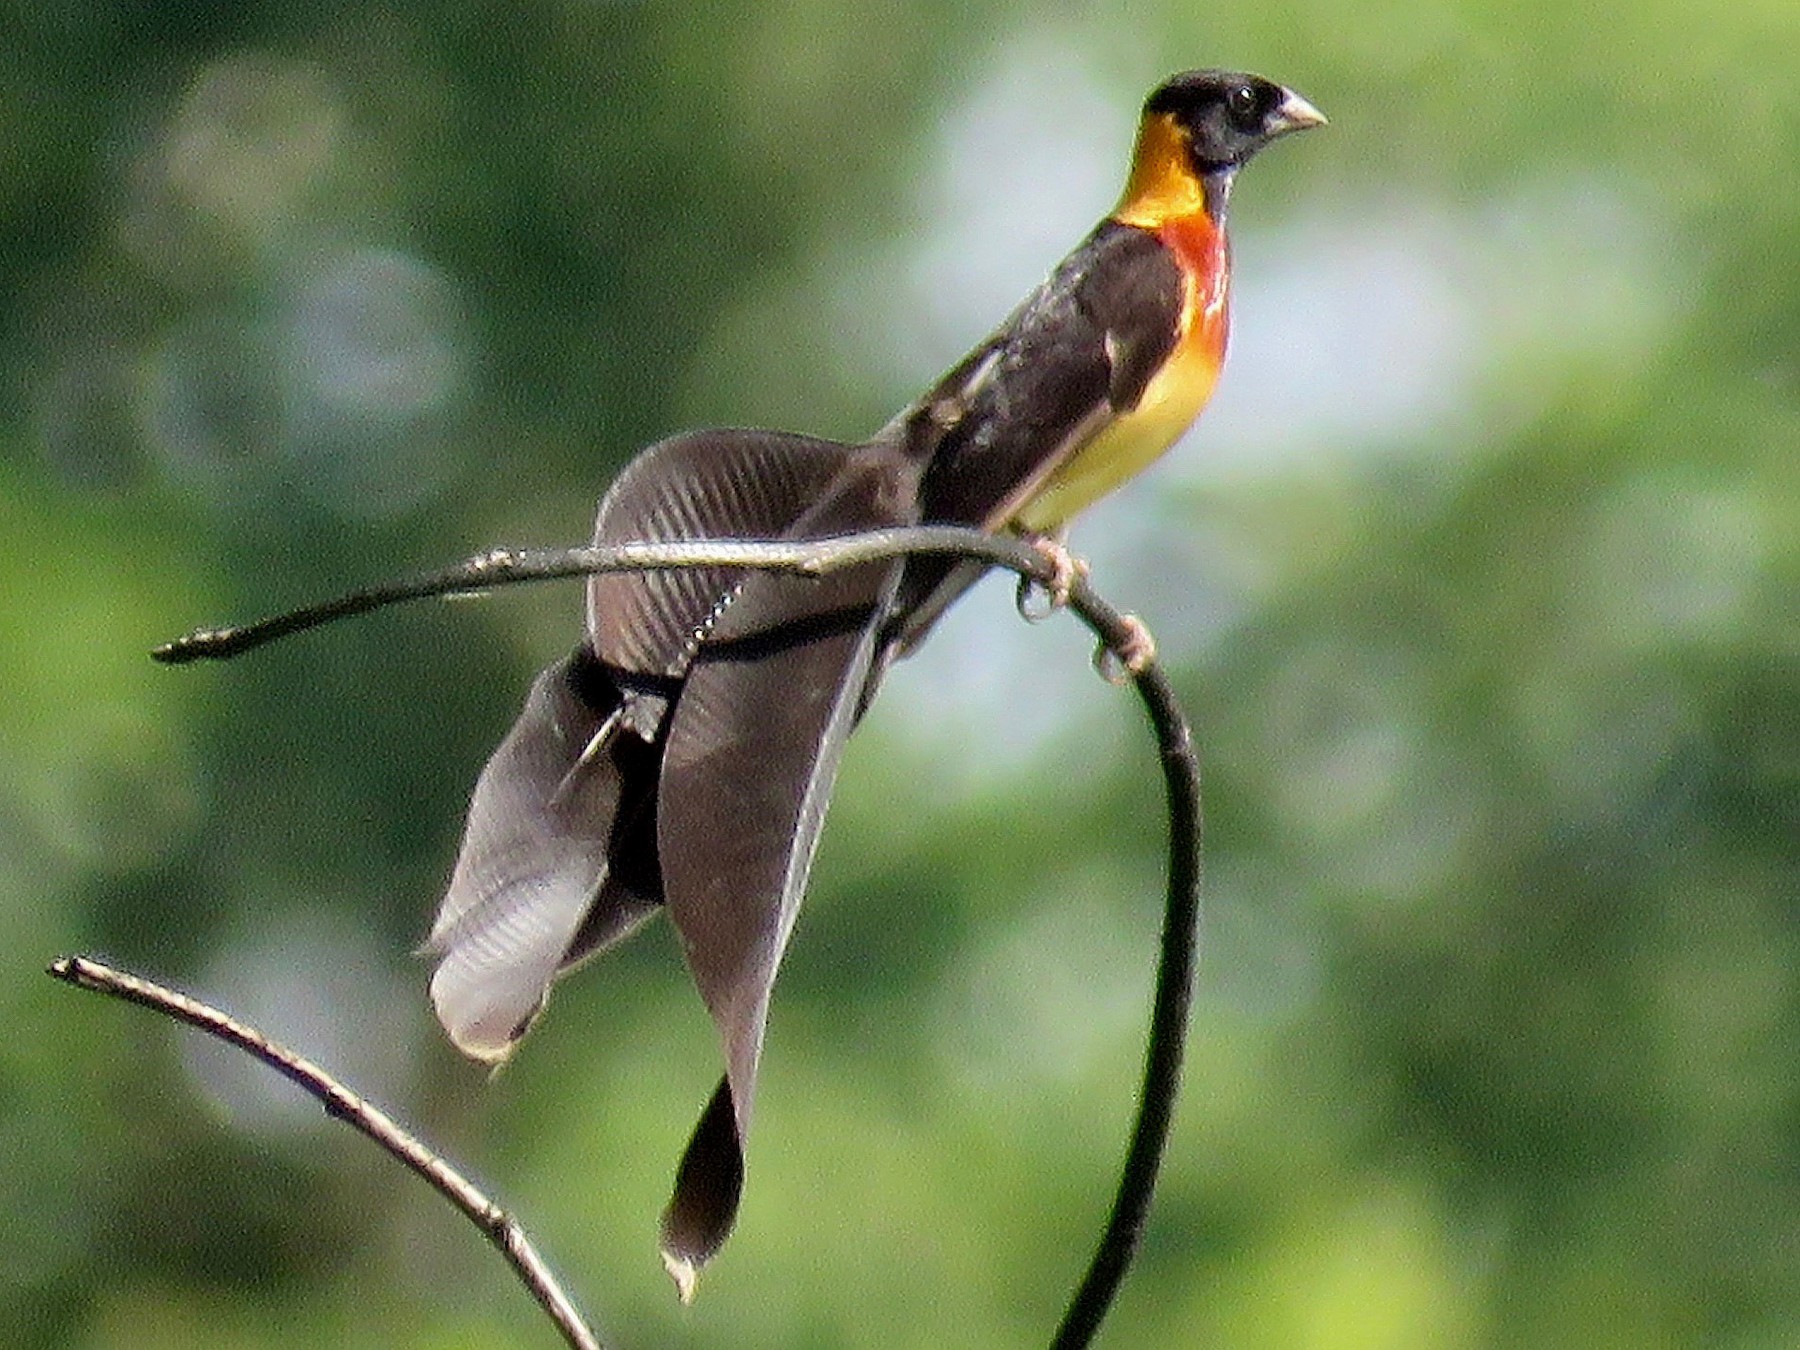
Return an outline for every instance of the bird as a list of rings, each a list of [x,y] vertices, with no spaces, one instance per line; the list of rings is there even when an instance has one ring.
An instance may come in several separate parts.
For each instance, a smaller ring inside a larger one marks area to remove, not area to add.
[[[665,910],[721,1041],[725,1068],[682,1157],[660,1234],[663,1259],[684,1300],[733,1227],[744,1180],[744,1150],[772,988],[804,890],[843,745],[895,659],[912,650],[983,569],[980,564],[914,556],[806,579],[726,566],[596,575],[588,580],[585,631],[573,652],[535,677],[520,715],[477,778],[453,874],[423,950],[436,961],[429,994],[451,1042],[477,1061],[503,1062],[539,1015],[555,979]],[[1268,143],[1327,120],[1297,92],[1249,73],[1195,69],[1164,80],[1145,99],[1125,187],[1117,205],[987,339],[862,444],[769,430],[715,429],[679,433],[644,450],[621,471],[598,507],[595,544],[706,539],[804,540],[929,522],[1019,533],[1065,563],[1064,532],[1078,512],[1148,467],[1190,426],[1212,394],[1226,352],[1231,271],[1226,209],[1238,171]]]

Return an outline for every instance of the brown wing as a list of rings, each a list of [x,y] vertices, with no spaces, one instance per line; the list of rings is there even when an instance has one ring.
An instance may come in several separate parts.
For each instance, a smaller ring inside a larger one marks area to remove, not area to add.
[[[1178,341],[1184,292],[1181,270],[1170,251],[1150,232],[1110,220],[1102,222],[1003,326],[888,428],[909,456],[925,464],[921,493],[921,520],[999,530],[1047,478],[1113,417],[1133,408]],[[917,644],[942,612],[986,570],[981,565],[921,557],[907,565],[882,665]]]
[[[914,409],[908,451],[928,454],[921,495],[922,520],[997,528],[1005,524],[1020,503],[1111,416],[1130,410],[1177,343],[1184,290],[1180,268],[1166,247],[1151,232],[1106,220],[1075,250],[992,338],[956,368]]]
[[[517,722],[494,753],[476,785],[456,866],[425,949],[440,961],[431,982],[434,1005],[454,1044],[479,1059],[501,1059],[527,1030],[556,975],[633,930],[663,900],[655,823],[667,711],[704,630],[728,609],[736,575],[713,571],[616,574],[596,579],[590,590],[590,645],[538,676]],[[602,540],[782,536],[823,499],[857,452],[838,443],[759,432],[722,431],[680,437],[648,449],[623,473],[603,502],[596,534]]]
[[[440,959],[430,985],[435,1009],[453,1043],[466,1053],[486,1061],[503,1058],[535,1019],[555,975],[583,954],[620,939],[655,911],[661,892],[653,870],[615,866],[622,844],[642,835],[654,770],[652,748],[634,736],[620,734],[618,697],[584,649],[538,675],[517,722],[493,754],[476,783],[453,876],[424,950]]]
[[[601,502],[594,537],[596,545],[700,539],[772,539],[786,537],[800,518],[824,498],[858,452],[855,447],[811,437],[751,430],[713,430],[678,435],[646,449],[620,474]],[[683,675],[702,637],[724,607],[741,572],[714,567],[660,571],[604,574],[593,577],[588,586],[588,621],[591,644],[603,662],[614,669],[659,677]]]
[[[772,987],[802,898],[838,763],[851,730],[901,565],[882,562],[811,580],[762,573],[745,578],[698,650],[672,713],[659,790],[658,834],[665,898],[691,972],[720,1032],[728,1073],[690,1143],[663,1226],[665,1258],[681,1280],[714,1255],[732,1226],[743,1172],[742,1157]],[[871,449],[794,528],[793,537],[815,537],[911,523],[915,501],[906,466]]]
[[[664,1228],[671,1267],[693,1271],[716,1251],[733,1224],[742,1178],[742,1139],[749,1117],[769,995],[805,885],[834,777],[901,570],[892,562],[809,580],[730,568],[600,576],[589,587],[589,645],[537,678],[522,714],[478,782],[461,854],[428,948],[441,958],[432,989],[440,1016],[459,1047],[486,1059],[503,1056],[527,1028],[559,971],[628,932],[660,903],[666,902],[696,982],[720,1032],[728,1071],[685,1156]],[[909,523],[917,518],[917,470],[884,446],[853,447],[773,433],[726,431],[681,436],[645,451],[606,495],[596,531],[597,540],[824,536]]]

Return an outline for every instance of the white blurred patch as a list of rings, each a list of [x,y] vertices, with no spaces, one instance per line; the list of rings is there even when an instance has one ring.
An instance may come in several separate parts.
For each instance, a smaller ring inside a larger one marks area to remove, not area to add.
[[[171,478],[224,506],[293,486],[327,510],[358,518],[384,518],[415,509],[446,489],[462,466],[454,429],[465,404],[470,353],[460,298],[452,281],[421,258],[378,246],[311,247],[295,244],[274,264],[269,305],[253,311],[230,306],[205,309],[168,331],[146,361],[139,396],[140,429]]]
[[[447,421],[460,402],[467,366],[459,299],[451,281],[425,261],[389,248],[363,247],[330,252],[302,261],[296,268],[276,321],[276,359],[284,380],[287,455],[303,486],[323,503],[351,516],[385,516],[411,509],[447,486],[458,465],[446,451]]]
[[[911,383],[926,384],[1003,319],[1091,227],[1117,195],[1133,133],[1135,103],[1109,90],[1073,48],[1031,42],[1008,50],[1008,60],[940,123],[933,147],[918,161],[931,169],[921,188],[926,233],[895,244],[896,266],[888,272],[904,290],[884,312],[896,321],[874,337],[881,347],[868,355],[875,366],[899,366]]]
[[[356,143],[343,94],[326,70],[270,53],[244,51],[201,67],[159,124],[150,126],[128,167],[119,225],[124,249],[188,302],[137,362],[133,428],[161,467],[186,489],[225,508],[295,488],[327,510],[363,518],[391,516],[417,508],[442,490],[456,474],[453,432],[466,397],[471,339],[454,282],[425,259],[395,247],[344,238],[345,196],[369,191],[369,156]],[[80,459],[65,448],[67,427],[97,425],[113,406],[61,378],[48,384],[39,420],[49,452],[69,464],[71,477],[126,479],[136,466],[129,455]],[[73,370],[89,369],[95,324],[53,324]]]
[[[198,72],[165,122],[154,131],[132,166],[130,194],[120,221],[124,244],[144,263],[167,278],[201,288],[217,284],[219,266],[244,247],[256,248],[287,229],[342,148],[346,123],[342,95],[322,70],[312,64],[261,53],[238,53],[213,62]]]
[[[455,298],[445,277],[424,262],[391,249],[362,248],[320,258],[299,275],[286,308],[284,334],[295,390],[335,415],[361,420],[402,421],[441,409],[453,393],[462,365],[448,330],[455,319]]]
[[[1102,682],[1090,662],[1095,644],[1087,629],[1065,613],[1029,626],[1014,611],[1012,577],[995,574],[985,579],[949,611],[917,653],[894,666],[867,718],[871,735],[890,734],[939,761],[931,777],[938,790],[973,794],[999,783],[1048,792],[1081,791],[1072,774],[1034,781],[1028,770],[1058,744],[1081,746],[1081,776],[1101,774],[1113,755],[1130,752],[1117,736],[1093,734],[1094,721],[1108,710],[1134,716],[1133,697]]]
[[[1297,459],[1341,460],[1462,423],[1470,414],[1485,341],[1467,261],[1456,257],[1457,229],[1439,213],[1413,204],[1384,218],[1353,225],[1340,218],[1314,218],[1262,233],[1234,228],[1233,333],[1225,377],[1203,419],[1155,472],[1166,480],[1203,481],[1229,474],[1291,469]],[[1253,193],[1244,193],[1236,217],[1257,214]]]
[[[1657,225],[1648,194],[1612,179],[1565,174],[1529,182],[1483,204],[1458,208],[1421,197],[1346,204],[1302,215],[1273,230],[1244,225],[1257,211],[1253,192],[1235,197],[1233,344],[1218,394],[1195,428],[1154,473],[1177,485],[1396,455],[1450,463],[1470,459],[1559,396],[1569,372],[1638,362],[1658,348],[1685,300],[1666,260],[1672,244]]]
[[[424,1026],[420,990],[397,980],[373,934],[333,914],[317,911],[274,916],[219,951],[199,985],[202,997],[327,1070],[347,1086],[387,1109],[402,1106],[411,1086],[412,1055]],[[280,1134],[332,1126],[318,1103],[261,1063],[208,1037],[192,1036],[183,1039],[183,1060],[193,1077],[244,1128]]]

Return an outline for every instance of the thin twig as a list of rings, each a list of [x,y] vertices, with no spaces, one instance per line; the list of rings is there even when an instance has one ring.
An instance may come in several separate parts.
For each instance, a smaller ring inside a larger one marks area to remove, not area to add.
[[[1053,1342],[1053,1350],[1083,1350],[1099,1330],[1138,1249],[1166,1146],[1183,1065],[1199,940],[1201,821],[1199,767],[1190,727],[1164,674],[1154,660],[1130,673],[1151,721],[1163,763],[1169,818],[1169,875],[1152,1016],[1138,1110],[1107,1225]],[[1047,586],[1056,578],[1047,557],[1019,540],[959,527],[927,525],[809,541],[699,541],[552,550],[493,550],[443,571],[359,592],[241,627],[199,630],[154,650],[155,659],[171,663],[229,658],[275,639],[402,601],[480,591],[487,588],[607,572],[729,565],[819,576],[836,569],[917,553],[957,555],[1003,567]],[[1069,608],[1114,652],[1126,650],[1137,635],[1126,618],[1079,578],[1069,594]]]
[[[601,1343],[589,1329],[516,1219],[489,1199],[441,1157],[382,1112],[313,1063],[216,1008],[151,981],[80,955],[53,960],[47,973],[67,983],[141,1005],[195,1027],[250,1054],[319,1100],[329,1116],[346,1121],[426,1181],[475,1224],[504,1255],[573,1350],[602,1350]]]
[[[474,594],[493,587],[615,572],[726,566],[739,566],[817,576],[863,563],[910,554],[940,553],[970,557],[1048,579],[1047,563],[1018,541],[959,527],[929,526],[878,531],[806,541],[683,541],[558,549],[494,549],[442,570],[351,593],[250,624],[197,630],[153,649],[153,658],[172,665],[207,659],[229,659],[274,640],[397,603],[423,598]]]

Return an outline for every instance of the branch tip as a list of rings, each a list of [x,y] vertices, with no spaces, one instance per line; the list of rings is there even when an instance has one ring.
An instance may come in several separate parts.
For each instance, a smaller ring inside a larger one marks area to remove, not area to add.
[[[583,1321],[521,1228],[443,1159],[375,1107],[314,1064],[212,1006],[147,979],[82,956],[62,956],[50,962],[48,974],[81,987],[135,1002],[195,1027],[251,1055],[306,1090],[332,1117],[344,1120],[433,1187],[487,1235],[502,1252],[528,1291],[557,1327],[571,1350],[602,1350],[599,1340]]]

